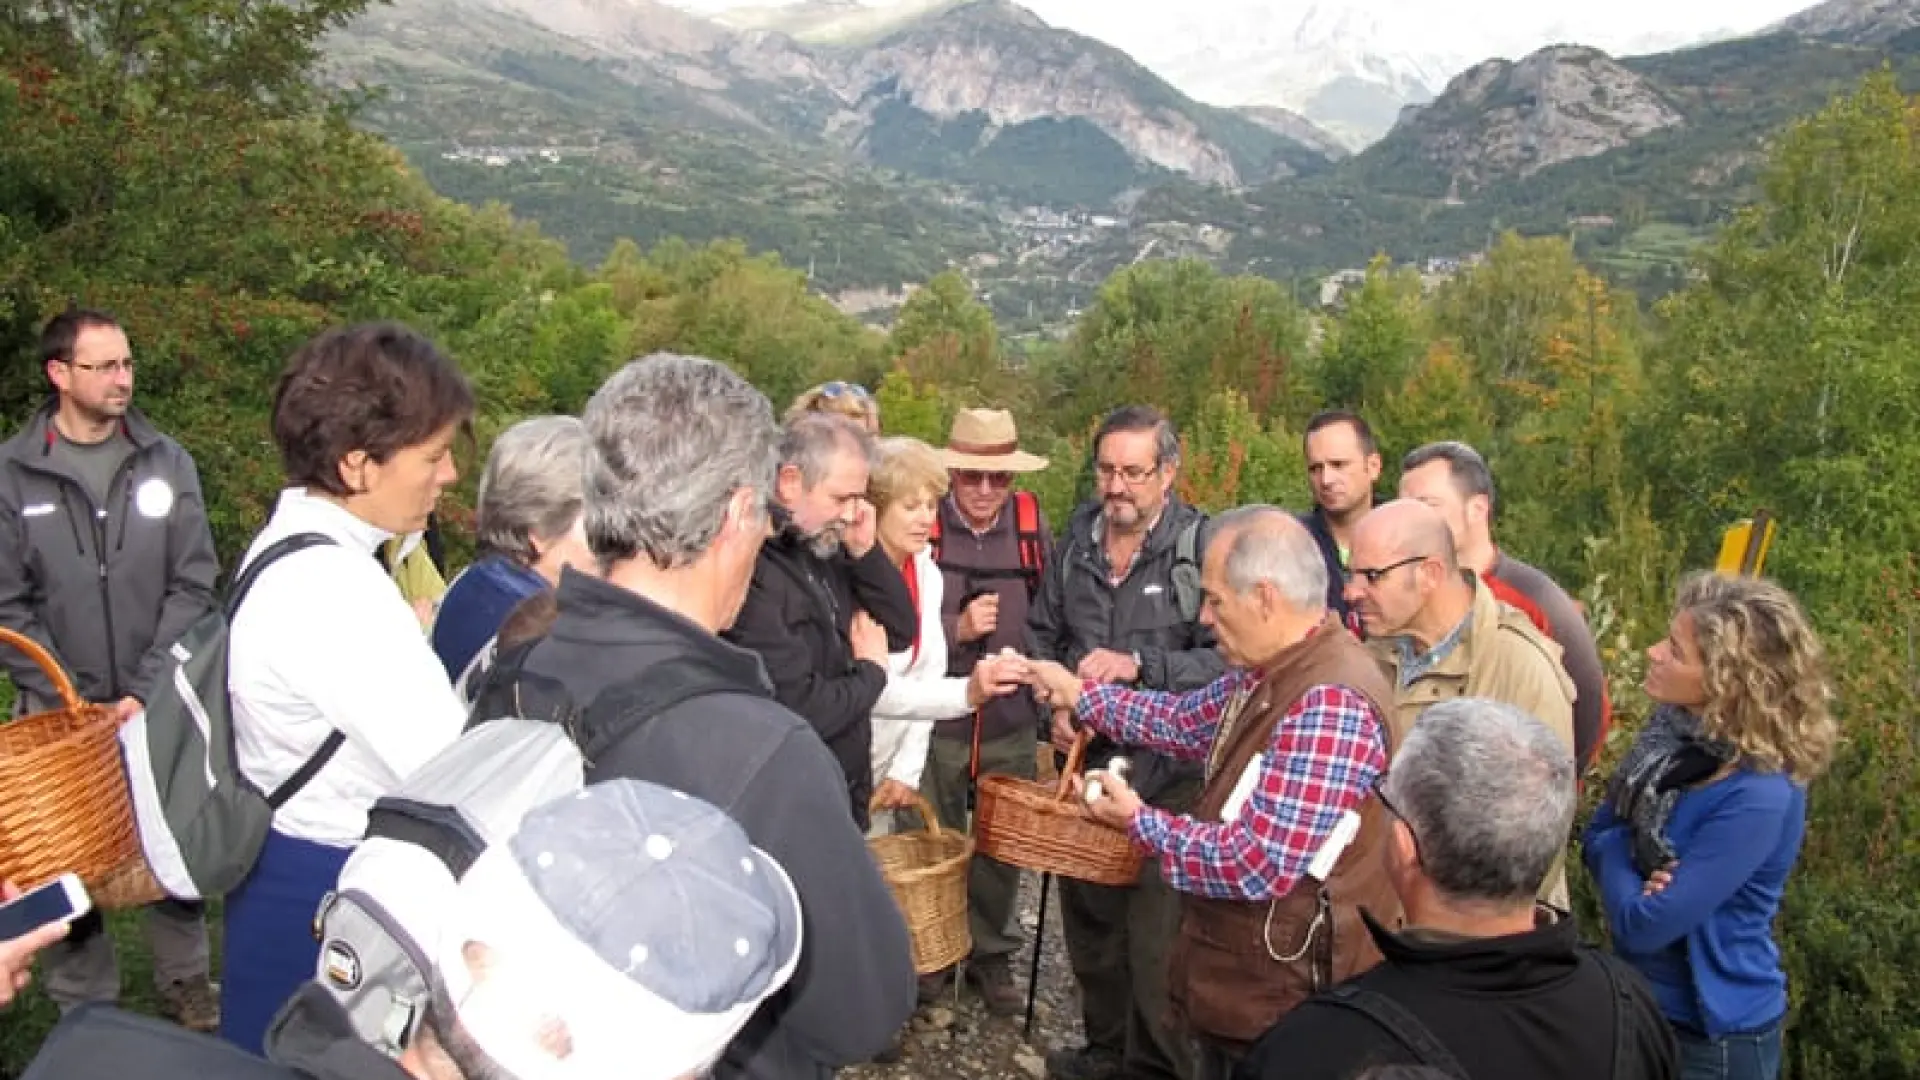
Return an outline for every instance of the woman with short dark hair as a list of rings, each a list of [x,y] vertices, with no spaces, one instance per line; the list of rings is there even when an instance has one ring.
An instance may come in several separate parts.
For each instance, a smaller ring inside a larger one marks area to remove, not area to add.
[[[426,339],[403,325],[376,324],[327,331],[295,352],[276,389],[271,426],[289,484],[240,566],[284,538],[315,533],[329,542],[295,552],[262,572],[232,622],[228,676],[238,762],[247,779],[264,792],[279,789],[311,762],[321,762],[275,812],[271,830],[252,873],[226,899],[221,1036],[258,1054],[269,1021],[296,988],[314,974],[318,949],[310,929],[317,907],[366,827],[368,808],[460,733],[465,715],[411,608],[372,554],[388,538],[423,530],[442,492],[457,479],[452,446],[465,434],[474,408],[473,392],[459,369]]]

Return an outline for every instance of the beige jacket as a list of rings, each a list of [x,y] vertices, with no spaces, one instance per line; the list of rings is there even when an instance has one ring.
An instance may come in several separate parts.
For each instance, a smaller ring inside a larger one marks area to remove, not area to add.
[[[1473,602],[1461,643],[1431,669],[1403,689],[1399,680],[1400,652],[1392,640],[1371,642],[1395,689],[1395,730],[1411,730],[1420,712],[1435,702],[1466,696],[1494,699],[1520,708],[1544,723],[1572,749],[1574,685],[1561,664],[1561,647],[1538,630],[1523,612],[1496,599],[1484,585],[1475,580]],[[1570,905],[1563,867],[1557,865],[1538,893],[1542,900],[1564,911]]]

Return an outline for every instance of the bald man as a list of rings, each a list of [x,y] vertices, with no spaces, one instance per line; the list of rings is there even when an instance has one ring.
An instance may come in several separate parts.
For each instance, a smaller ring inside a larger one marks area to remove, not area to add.
[[[1409,729],[1423,709],[1438,701],[1467,696],[1500,701],[1521,708],[1547,726],[1572,749],[1574,686],[1560,662],[1561,648],[1538,630],[1523,612],[1496,599],[1476,576],[1460,567],[1451,533],[1440,513],[1417,500],[1401,499],[1382,505],[1360,521],[1354,531],[1346,587],[1346,600],[1365,626],[1369,641],[1395,689],[1396,728]],[[1568,904],[1563,870],[1557,866],[1540,890],[1541,899],[1565,911]]]

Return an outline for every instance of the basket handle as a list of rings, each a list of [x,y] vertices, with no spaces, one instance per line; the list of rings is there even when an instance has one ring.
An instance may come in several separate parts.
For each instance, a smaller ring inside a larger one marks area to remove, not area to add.
[[[933,807],[921,793],[916,790],[912,792],[913,808],[920,816],[924,826],[924,831],[935,838],[941,835],[942,830]],[[877,795],[869,800],[870,813],[879,809]]]
[[[61,701],[62,706],[68,713],[77,713],[87,705],[79,696],[70,678],[55,658],[36,641],[11,629],[0,627],[0,642],[10,646],[23,653],[39,667],[52,684]]]
[[[1092,737],[1092,732],[1088,729],[1082,728],[1077,732],[1075,740],[1060,771],[1054,802],[1065,802],[1069,800],[1072,777],[1079,772],[1083,764],[1086,751]]]

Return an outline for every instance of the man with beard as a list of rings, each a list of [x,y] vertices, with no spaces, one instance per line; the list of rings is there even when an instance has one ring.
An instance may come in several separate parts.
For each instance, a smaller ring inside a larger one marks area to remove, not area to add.
[[[871,710],[886,686],[888,653],[911,647],[918,616],[903,579],[877,544],[875,513],[864,497],[875,446],[864,427],[836,414],[810,413],[794,417],[785,430],[775,488],[774,534],[761,550],[746,601],[726,638],[760,655],[780,702],[810,722],[846,774],[851,814],[864,831],[869,823]]]
[[[1034,658],[1055,661],[1086,681],[1176,693],[1206,686],[1226,669],[1211,632],[1201,624],[1200,560],[1206,548],[1205,513],[1180,501],[1174,491],[1181,445],[1171,422],[1156,408],[1128,405],[1109,414],[1093,438],[1098,499],[1081,507],[1069,521],[1029,618],[1035,637]],[[1178,925],[1181,904],[1154,860],[1145,860],[1137,884],[1120,888],[1061,879],[1066,942],[1081,995],[1087,1043],[1083,1050],[1058,1050],[1048,1056],[1048,1075],[1059,1080],[1093,1080],[1117,1074],[1148,1080],[1192,1075],[1191,1054],[1167,1015],[1167,951]],[[1097,737],[1088,750],[1089,765],[1103,765],[1119,752],[1131,760],[1134,789],[1150,805],[1174,814],[1188,812],[1201,790],[1201,767],[1148,749]]]
[[[190,454],[133,408],[134,364],[127,335],[110,314],[75,308],[53,317],[43,329],[40,352],[51,393],[46,404],[0,454],[0,624],[38,642],[70,673],[81,698],[110,707],[118,721],[134,716],[166,669],[169,648],[211,607],[218,566],[196,466]],[[146,925],[163,1013],[189,1028],[208,1032],[218,1026],[218,1006],[209,977],[208,941],[200,907],[168,899],[147,909]],[[121,983],[113,943],[96,912],[77,921],[68,940],[42,954],[47,991],[64,1010],[86,1001],[117,1001]],[[15,715],[60,707],[47,675],[25,654],[3,648],[0,658],[16,689]]]

